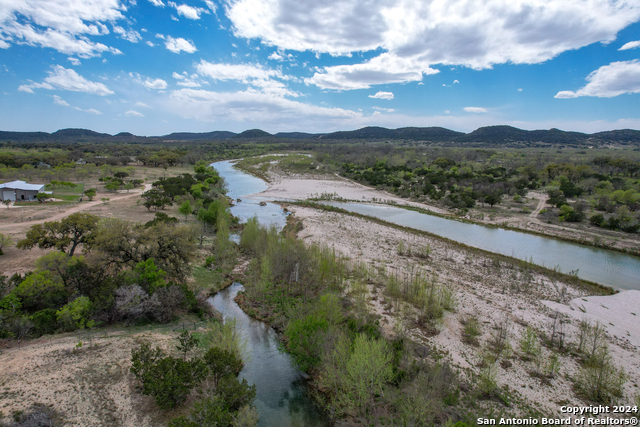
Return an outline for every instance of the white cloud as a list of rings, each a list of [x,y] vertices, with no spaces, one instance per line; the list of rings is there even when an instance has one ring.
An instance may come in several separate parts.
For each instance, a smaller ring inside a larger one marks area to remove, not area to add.
[[[174,38],[170,36],[166,36],[165,45],[167,49],[174,53],[178,53],[182,51],[189,53],[193,53],[197,50],[195,45],[190,41],[183,38]]]
[[[420,81],[423,74],[432,74],[436,65],[469,67],[475,69],[490,68],[497,63],[531,64],[544,62],[564,52],[599,42],[608,43],[614,41],[619,31],[640,19],[640,3],[636,0],[521,0],[517,1],[487,0],[471,2],[467,0],[433,1],[402,0],[373,2],[365,0],[328,0],[320,2],[301,2],[297,0],[228,0],[227,13],[237,37],[260,40],[264,44],[282,50],[308,51],[338,56],[361,52],[376,52],[377,56],[363,63],[328,66],[305,82],[327,89],[345,90],[366,88],[375,84]]]
[[[320,121],[326,126],[333,127],[339,123],[345,123],[363,116],[362,113],[338,108],[328,108],[307,104],[251,89],[239,92],[216,92],[203,90],[182,89],[172,92],[166,106],[182,117],[208,122],[221,122],[225,121],[242,122],[243,127],[249,123],[254,123],[262,127],[286,127],[291,128],[292,124],[299,128],[309,129]]]
[[[376,106],[372,107],[373,110],[380,111],[388,112],[390,113],[396,111],[393,109],[389,108],[375,107]]]
[[[194,65],[199,75],[219,81],[238,81],[259,90],[263,93],[268,93],[275,96],[290,96],[297,97],[299,94],[288,89],[286,85],[277,79],[284,80],[289,80],[291,77],[283,75],[281,71],[272,69],[266,68],[258,64],[235,64],[213,63],[203,60]]]
[[[154,43],[150,41],[146,41],[146,44],[150,46],[150,47],[154,47],[155,45]]]
[[[135,103],[134,106],[146,108],[148,108],[150,107],[146,104],[142,102],[139,101]]]
[[[179,5],[174,2],[169,1],[168,5],[176,10],[178,14],[192,20],[200,20],[200,13],[209,13],[207,9],[195,7],[183,4]]]
[[[421,81],[424,74],[435,74],[439,71],[409,59],[397,57],[388,53],[384,53],[366,62],[353,65],[343,65],[324,67],[321,72],[317,72],[310,78],[305,78],[305,83],[315,85],[323,89],[345,90],[370,88],[372,85]]]
[[[55,65],[52,71],[48,72],[49,76],[41,83],[35,83],[20,86],[17,90],[33,93],[33,88],[41,88],[51,90],[57,89],[62,90],[83,92],[103,96],[115,93],[102,83],[94,82],[88,80],[81,76],[72,69],[66,69],[59,65]]]
[[[518,88],[517,90],[518,92],[522,92],[524,90],[522,88]]]
[[[164,7],[164,3],[160,0],[149,0],[149,2],[153,5],[157,7]]]
[[[464,111],[472,113],[480,114],[481,113],[485,113],[489,112],[484,108],[480,107],[464,107]]]
[[[210,10],[215,14],[217,10],[217,7],[213,1],[209,0],[205,0],[205,3]]]
[[[454,80],[452,84],[459,84],[460,83],[457,79],[455,80]]]
[[[92,114],[99,115],[103,114],[101,112],[95,109],[91,108],[87,109],[83,109],[79,107],[75,106],[72,106],[60,97],[56,95],[53,95],[54,101],[55,104],[61,106],[70,107],[78,111],[86,112]]]
[[[394,99],[394,94],[391,92],[386,92],[380,91],[373,95],[369,95],[369,98],[382,99],[386,100],[390,100]]]
[[[640,47],[640,40],[636,41],[632,41],[625,44],[620,48],[619,49],[620,51],[632,49],[639,47]]]
[[[68,61],[70,61],[72,65],[77,66],[81,65],[81,61],[79,59],[72,57],[67,57]]]
[[[268,57],[268,59],[273,60],[275,60],[281,62],[286,61],[293,62],[295,59],[294,55],[290,54],[286,54],[285,52],[279,51],[273,51]]]
[[[158,33],[154,36],[159,39],[165,40],[165,36],[162,34]]]
[[[133,43],[138,43],[142,38],[140,34],[136,31],[131,29],[127,30],[126,30],[122,27],[114,25],[113,28],[114,32],[119,35],[122,39],[129,41]]]
[[[70,105],[60,97],[56,95],[53,96],[54,99],[54,103],[58,105],[65,106],[69,107]]]
[[[126,10],[126,6],[117,0],[96,0],[89,2],[81,0],[5,0],[0,7],[0,37],[2,41],[1,47],[6,47],[10,44],[25,44],[47,48],[51,48],[63,53],[77,55],[84,57],[98,56],[103,52],[119,53],[119,51],[100,43],[90,40],[89,36],[100,36],[110,33],[105,22],[114,22],[124,18],[122,12]]]
[[[144,117],[145,116],[141,113],[137,111],[133,110],[128,110],[130,111],[125,112],[125,115],[130,116],[140,117]]]
[[[576,91],[561,91],[556,94],[554,98],[574,98],[583,96],[602,97],[611,98],[626,93],[640,93],[640,60],[632,60],[628,61],[614,62],[608,65],[603,66],[589,74],[586,79],[588,83],[583,87]]]
[[[167,82],[163,80],[158,78],[153,80],[148,78],[144,81],[143,85],[149,89],[162,90],[163,90],[167,88]]]
[[[201,85],[197,78],[198,76],[195,74],[191,76],[188,75],[187,72],[183,72],[183,74],[179,74],[173,71],[172,77],[178,80],[177,85],[185,87],[200,87]]]

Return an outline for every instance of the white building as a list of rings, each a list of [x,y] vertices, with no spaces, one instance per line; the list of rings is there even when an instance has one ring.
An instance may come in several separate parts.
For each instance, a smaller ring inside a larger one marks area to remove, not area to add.
[[[39,184],[29,184],[23,181],[16,180],[8,183],[0,184],[0,200],[25,201],[30,201],[37,200],[36,195],[44,190],[45,185]]]

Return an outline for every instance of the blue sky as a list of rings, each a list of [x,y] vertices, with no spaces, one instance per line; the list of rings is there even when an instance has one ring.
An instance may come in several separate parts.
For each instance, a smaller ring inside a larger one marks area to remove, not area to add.
[[[507,124],[527,129],[556,128],[589,132],[625,128],[640,129],[640,3],[636,0],[323,0],[91,0],[2,0],[0,7],[0,130],[52,132],[61,128],[79,127],[107,133],[130,132],[140,135],[160,135],[180,131],[246,130],[326,132],[372,126],[440,126],[467,132],[486,125]]]

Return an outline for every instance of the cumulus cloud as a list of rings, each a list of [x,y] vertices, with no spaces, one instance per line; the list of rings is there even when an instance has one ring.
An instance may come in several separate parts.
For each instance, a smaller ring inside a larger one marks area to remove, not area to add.
[[[91,114],[100,115],[103,113],[98,110],[91,108],[84,110],[77,107],[73,107],[76,109],[80,111],[83,111]]]
[[[570,98],[575,98],[583,96],[602,97],[611,98],[626,93],[640,93],[640,60],[633,60],[627,61],[614,62],[608,65],[603,66],[589,74],[586,79],[588,83],[583,87],[576,91],[561,91],[556,94],[555,98],[563,99]]]
[[[619,49],[620,51],[632,49],[639,47],[640,47],[640,40],[638,41],[632,41],[625,44]]]
[[[86,57],[99,56],[102,52],[121,53],[118,50],[91,40],[89,36],[100,36],[110,33],[105,23],[112,23],[124,18],[122,12],[126,10],[126,6],[117,0],[96,0],[89,2],[77,0],[5,0],[0,8],[0,38],[4,48],[11,44],[20,43],[54,49],[65,54],[71,54]]]
[[[129,41],[133,43],[138,43],[142,38],[140,34],[136,31],[131,29],[127,30],[126,30],[122,27],[113,25],[115,26],[113,26],[114,33],[118,34],[122,39]]]
[[[475,69],[490,68],[497,63],[531,64],[544,62],[568,50],[574,50],[597,42],[612,43],[618,32],[640,18],[640,4],[635,0],[565,0],[561,1],[529,0],[514,1],[490,0],[471,2],[460,0],[423,2],[412,0],[370,2],[366,0],[329,0],[321,2],[301,2],[297,0],[228,0],[227,14],[233,25],[234,35],[248,39],[259,39],[262,43],[283,50],[308,51],[338,56],[361,52],[376,52],[377,56],[365,62],[326,67],[305,82],[327,89],[345,90],[365,88],[375,84],[420,81],[423,74],[432,74],[436,65],[469,67]]]
[[[178,14],[192,20],[200,20],[200,13],[210,13],[207,9],[195,7],[183,4],[179,5],[174,2],[169,1],[168,5],[176,10]]]
[[[373,95],[369,95],[369,98],[382,99],[386,100],[390,100],[394,99],[394,94],[391,92],[386,92],[380,91]]]
[[[389,108],[375,107],[376,106],[372,107],[373,110],[380,111],[388,112],[390,113],[396,111],[393,109]]]
[[[304,80],[306,84],[312,84],[324,89],[342,90],[361,89],[366,89],[378,84],[400,83],[414,81],[421,81],[424,74],[437,74],[439,70],[433,69],[428,66],[409,59],[398,57],[388,53],[384,53],[366,62],[353,65],[341,65],[324,67],[320,72],[316,72],[312,77]]]
[[[481,113],[485,113],[489,112],[484,108],[480,107],[464,107],[464,111],[472,113],[480,114]]]
[[[163,2],[160,0],[149,0],[149,2],[153,5],[157,7],[163,7],[165,6]]]
[[[41,88],[51,90],[57,89],[62,90],[83,92],[103,96],[115,93],[107,88],[108,87],[102,83],[90,81],[80,75],[72,69],[66,69],[59,65],[55,65],[52,71],[48,72],[49,76],[41,83],[34,83],[27,85],[21,85],[17,90],[33,93],[33,88]]]
[[[277,96],[290,96],[297,97],[299,94],[288,89],[280,80],[287,80],[291,79],[280,71],[264,67],[258,64],[235,64],[213,63],[203,60],[194,65],[199,75],[219,81],[238,81],[242,83],[247,84],[262,92]]]
[[[81,61],[79,59],[72,57],[67,57],[68,61],[70,61],[72,65],[77,66],[81,65]]]
[[[143,82],[144,86],[148,88],[149,89],[162,90],[167,88],[167,82],[163,80],[158,78],[159,79],[148,79]]]
[[[130,116],[139,117],[143,117],[145,116],[141,113],[137,111],[133,110],[128,110],[130,111],[125,112],[125,115]]]
[[[139,101],[134,104],[134,105],[138,107],[148,108],[150,107],[146,104],[142,102]]]
[[[189,53],[193,53],[197,50],[195,45],[190,41],[183,38],[174,38],[168,35],[165,40],[165,47],[170,51],[174,53],[179,53],[182,51]]]

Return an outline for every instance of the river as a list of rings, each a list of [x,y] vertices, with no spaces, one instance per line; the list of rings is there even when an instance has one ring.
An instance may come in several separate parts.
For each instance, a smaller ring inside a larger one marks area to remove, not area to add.
[[[248,356],[240,376],[256,386],[257,394],[255,404],[259,414],[258,427],[322,427],[331,425],[329,419],[315,404],[308,392],[308,388],[302,373],[295,367],[288,353],[280,351],[278,334],[265,323],[249,318],[233,299],[243,289],[241,284],[235,283],[208,300],[213,307],[222,314],[225,319],[234,318],[240,331],[241,338],[245,341]],[[272,203],[263,206],[259,205],[260,200],[245,197],[245,195],[267,190],[267,186],[264,181],[233,168],[231,162],[226,161],[212,164],[226,182],[229,197],[242,200],[231,207],[232,214],[238,217],[244,222],[255,215],[261,224],[282,228],[286,222],[286,216],[280,206]]]
[[[584,279],[622,289],[640,289],[640,259],[634,256],[608,250],[497,228],[459,222],[396,207],[351,203],[333,202],[329,204],[354,212],[374,217],[400,225],[430,232],[471,246],[533,262],[551,268],[557,268],[566,273],[577,271],[578,276]],[[210,299],[211,304],[227,318],[235,318],[246,341],[250,356],[240,376],[257,387],[256,406],[260,415],[259,427],[292,426],[329,426],[330,422],[315,405],[307,393],[306,383],[288,355],[279,350],[279,340],[275,331],[263,323],[252,319],[243,312],[233,299],[242,288],[240,284],[235,283],[230,287],[220,292]],[[255,215],[261,224],[282,228],[286,222],[286,215],[277,204],[269,203],[265,206],[259,206],[260,199],[246,197],[246,195],[258,193],[269,188],[264,181],[234,168],[230,160],[212,164],[227,183],[228,196],[239,201],[231,209],[232,214],[240,218],[243,222]]]

